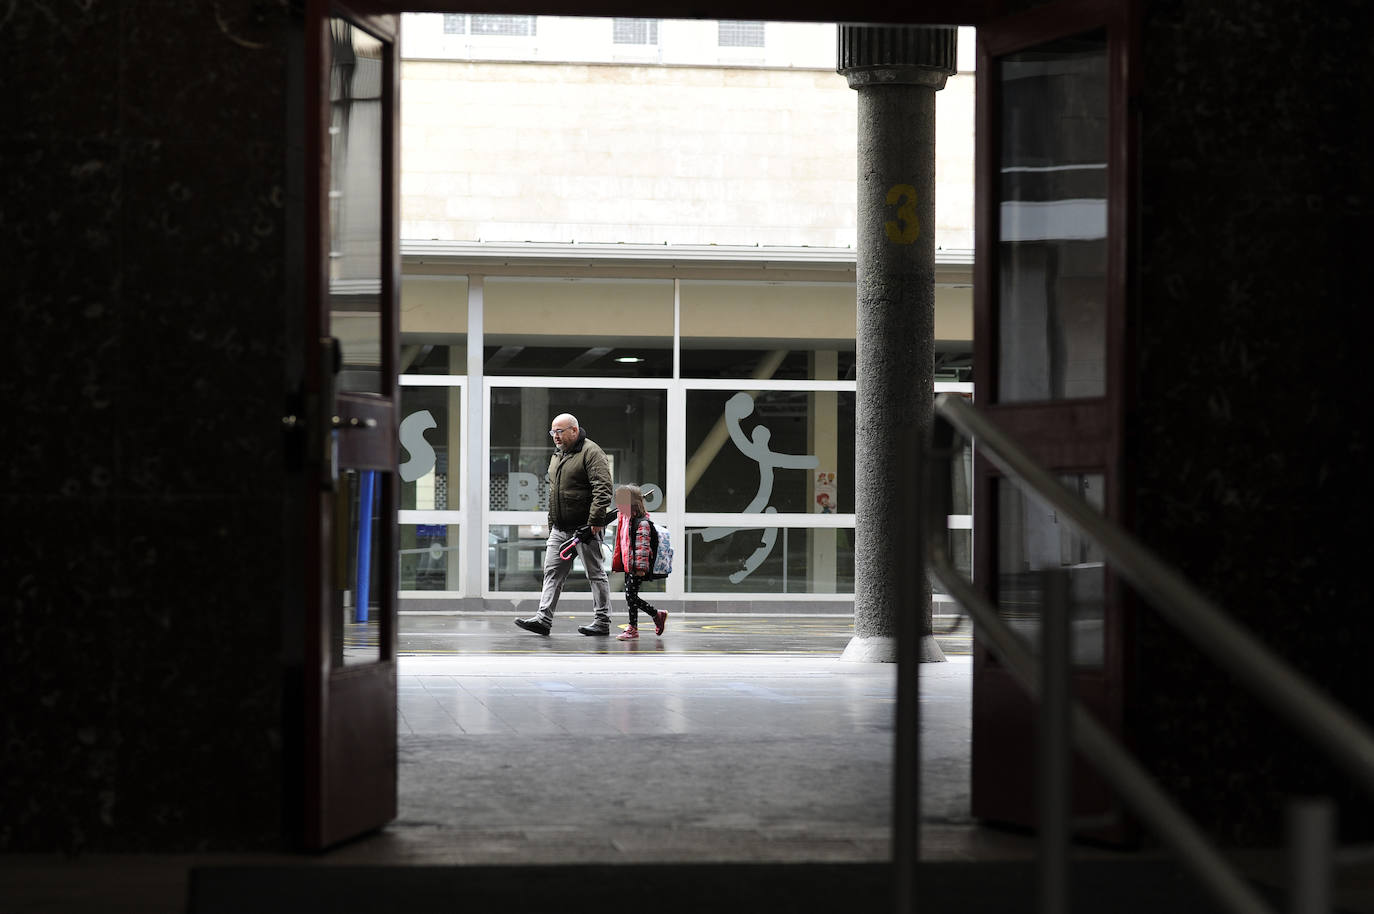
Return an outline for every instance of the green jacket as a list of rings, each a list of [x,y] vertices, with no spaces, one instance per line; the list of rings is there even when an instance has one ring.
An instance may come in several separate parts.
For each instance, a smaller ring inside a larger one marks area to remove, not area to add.
[[[571,445],[556,450],[551,459],[547,475],[549,490],[549,523],[560,530],[571,531],[582,525],[605,526],[612,517],[612,480],[607,458],[599,446],[586,437],[585,431],[580,431],[578,439]]]

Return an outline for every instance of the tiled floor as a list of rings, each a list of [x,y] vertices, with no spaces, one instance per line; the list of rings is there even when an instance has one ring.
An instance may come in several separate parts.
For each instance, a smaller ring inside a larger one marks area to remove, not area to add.
[[[560,617],[550,638],[528,634],[504,616],[403,616],[399,692],[401,816],[389,832],[398,837],[421,830],[428,845],[468,862],[650,859],[665,852],[681,860],[882,860],[889,855],[895,667],[839,660],[853,629],[850,618],[696,616],[672,619],[663,638],[646,631],[637,643],[577,635],[578,617]],[[922,669],[924,726],[923,807],[927,821],[947,824],[967,822],[970,670],[965,642],[955,633],[947,642],[952,662]]]
[[[746,733],[761,735],[780,732],[795,736],[892,729],[894,667],[841,663],[837,657],[713,656],[608,657],[561,655],[546,657],[467,657],[451,660],[404,658],[400,666],[399,703],[402,736],[506,734],[535,735],[644,735]],[[960,672],[968,673],[969,664],[959,663]]]
[[[882,859],[888,852],[894,670],[888,667],[843,665],[835,657],[720,656],[590,656],[489,656],[405,661],[400,686],[401,814],[395,832],[424,825],[465,860],[490,863],[520,855],[554,863],[607,854],[612,859],[647,859],[670,848],[679,859],[769,858]],[[960,677],[946,677],[953,690]]]
[[[383,831],[320,855],[93,855],[72,859],[36,855],[0,857],[0,912],[182,912],[192,867],[291,866],[439,866],[451,864],[817,861],[856,862],[889,858],[894,668],[838,660],[849,634],[846,619],[675,618],[665,638],[626,643],[577,636],[573,619],[548,639],[521,632],[506,617],[406,617],[402,623],[399,693],[400,817]],[[936,861],[1028,859],[1035,849],[1027,837],[979,827],[967,821],[971,666],[958,633],[943,641],[952,661],[921,666],[923,858]],[[1342,900],[1372,898],[1369,857],[1350,847],[1340,873]],[[1247,862],[1252,874],[1274,869],[1260,860]],[[1076,858],[1106,854],[1079,846]]]

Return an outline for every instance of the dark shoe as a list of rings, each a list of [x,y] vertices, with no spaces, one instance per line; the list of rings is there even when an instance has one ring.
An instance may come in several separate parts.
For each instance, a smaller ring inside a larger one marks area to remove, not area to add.
[[[514,621],[517,626],[525,630],[539,635],[548,636],[550,633],[551,626],[536,616],[528,619],[515,619]]]
[[[662,636],[669,613],[661,610],[655,612],[655,634]]]
[[[579,626],[577,630],[580,634],[591,636],[607,636],[611,633],[609,623],[595,623],[590,625]]]

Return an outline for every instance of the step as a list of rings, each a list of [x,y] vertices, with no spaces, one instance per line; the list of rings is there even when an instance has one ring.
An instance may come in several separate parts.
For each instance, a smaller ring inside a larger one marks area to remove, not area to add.
[[[497,914],[752,914],[759,911],[807,914],[892,910],[889,864],[873,863],[622,864],[425,866],[367,866],[304,862],[298,865],[200,867],[191,872],[188,914],[296,914],[303,911],[326,911],[335,914],[486,912]],[[1178,864],[1160,859],[1077,860],[1072,869],[1072,911],[1109,914],[1218,914],[1221,910]],[[1028,861],[924,862],[918,871],[918,910],[964,914],[1035,914],[1035,864]],[[1287,907],[1277,892],[1261,888],[1261,894],[1279,912]]]

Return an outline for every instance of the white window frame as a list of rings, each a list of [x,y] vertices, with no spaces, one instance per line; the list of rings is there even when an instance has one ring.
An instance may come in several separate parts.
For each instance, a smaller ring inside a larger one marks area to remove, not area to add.
[[[492,395],[497,388],[594,389],[624,389],[626,379],[534,376],[486,376],[482,370],[484,275],[468,275],[468,375],[401,375],[401,386],[435,386],[459,388],[464,408],[459,477],[460,509],[456,511],[401,511],[399,523],[439,523],[459,525],[460,581],[458,589],[439,591],[399,591],[401,599],[537,600],[539,591],[492,591],[484,535],[492,525],[546,526],[546,511],[494,511],[490,509],[490,424]],[[856,380],[780,380],[681,378],[682,342],[680,304],[681,279],[673,279],[674,304],[672,377],[633,379],[636,388],[664,390],[667,396],[665,505],[654,514],[669,530],[679,551],[679,570],[665,580],[664,599],[673,601],[770,602],[849,602],[853,591],[830,593],[691,592],[686,589],[687,529],[711,526],[750,529],[769,527],[787,530],[856,528],[855,514],[786,513],[782,514],[687,512],[685,508],[686,402],[689,391],[754,390],[858,393]],[[932,395],[944,392],[973,393],[973,383],[935,381]],[[950,516],[950,529],[971,528],[973,515]],[[569,593],[575,599],[585,599],[587,594]]]
[[[459,466],[456,489],[451,478],[448,491],[458,493],[458,508],[441,510],[402,509],[398,511],[397,524],[441,524],[458,527],[459,582],[468,580],[468,551],[465,547],[470,530],[465,520],[470,509],[470,495],[468,491],[468,452],[471,447],[470,435],[463,433],[460,438],[459,454],[449,454],[450,477],[456,460]],[[468,379],[466,375],[441,375],[403,374],[397,379],[400,387],[438,387],[457,390],[464,407],[458,421],[465,422],[469,399],[467,395]],[[398,590],[398,599],[433,598],[449,598],[463,596],[462,586],[457,590]],[[398,575],[400,554],[396,556]]]

